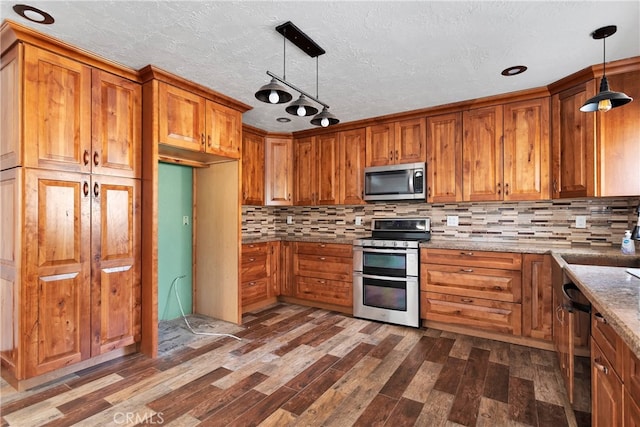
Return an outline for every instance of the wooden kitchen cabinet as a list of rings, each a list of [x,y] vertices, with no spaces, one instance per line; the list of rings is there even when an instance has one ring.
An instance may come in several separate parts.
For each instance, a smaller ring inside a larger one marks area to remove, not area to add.
[[[352,284],[353,266],[352,245],[344,244],[324,243],[294,242],[293,270],[296,298],[336,306],[336,310],[350,312],[352,305]],[[348,309],[340,309],[340,307],[348,307]]]
[[[366,136],[366,130],[363,128],[339,132],[338,174],[339,176],[339,203],[346,205],[364,204],[364,179]]]
[[[272,295],[271,286],[271,271],[270,246],[269,242],[242,244],[241,277],[241,303],[243,312],[258,303],[264,302]]]
[[[442,203],[462,201],[462,178],[462,112],[454,113],[431,117],[427,117],[426,122],[427,135],[426,146],[427,170],[427,203]]]
[[[377,166],[393,164],[412,163],[425,161],[425,156],[426,122],[424,118],[418,118],[370,126],[366,130],[366,166]]]
[[[525,200],[546,200],[550,198],[550,106],[549,97],[504,104],[503,161],[503,199],[516,201]]]
[[[522,294],[521,271],[522,257],[519,253],[465,251],[438,249],[420,249],[421,262],[420,279],[421,301],[421,318],[430,321],[469,326],[475,328],[517,336],[522,335],[522,317],[521,300]]]
[[[86,172],[134,178],[139,178],[141,173],[141,88],[140,84],[31,45],[19,45],[3,57],[2,87],[24,88],[23,97],[19,91],[5,101],[12,104],[3,106],[17,114],[22,106],[23,126],[17,117],[7,117],[7,135],[3,133],[2,154],[2,168],[21,166],[33,168]],[[24,52],[24,73],[18,71],[20,52]],[[24,139],[20,138],[20,129],[24,131]],[[19,80],[24,75],[24,81]]]
[[[179,149],[216,155],[229,158],[240,158],[241,138],[241,112],[235,109],[220,105],[194,92],[160,81],[158,85],[158,143]]]
[[[294,174],[293,141],[291,138],[277,137],[266,136],[265,141],[265,205],[293,205],[292,197],[293,193]]]
[[[264,205],[264,190],[265,168],[265,143],[263,135],[252,132],[244,127],[242,137],[243,141],[242,146],[242,205],[255,205],[259,206]]]
[[[295,175],[294,195],[294,204],[307,206],[312,205],[332,205],[338,203],[339,196],[338,179],[338,156],[339,152],[338,137],[337,133],[331,133],[294,140]]]
[[[503,109],[501,105],[472,110],[463,111],[463,201],[495,201],[503,199],[503,164],[502,160],[503,148]]]
[[[592,365],[591,369],[592,381],[592,386],[591,390],[592,398],[592,427],[623,426],[623,384],[611,363],[604,355],[594,339],[591,345],[591,359]]]
[[[579,110],[586,100],[596,95],[596,81],[592,79],[573,87],[565,90],[552,96],[552,166],[553,198],[591,197],[595,195],[595,127],[596,113],[584,113]]]
[[[640,426],[640,360],[625,343],[623,349],[623,369],[622,378],[624,386],[624,425],[634,427]]]
[[[522,277],[522,316],[523,336],[549,341],[552,339],[552,322],[553,304],[551,274],[551,256],[547,254],[523,254]]]

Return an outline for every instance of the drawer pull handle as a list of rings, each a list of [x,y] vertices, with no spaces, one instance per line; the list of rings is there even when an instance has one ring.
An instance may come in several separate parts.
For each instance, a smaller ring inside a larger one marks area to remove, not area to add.
[[[255,286],[256,284],[256,282],[249,282],[249,286]]]
[[[599,362],[598,359],[594,359],[594,367],[598,370],[602,372],[606,375],[608,375],[608,371],[609,371],[608,367]]]
[[[99,153],[96,151],[95,150],[93,157],[93,161],[95,166],[98,166],[99,164]]]
[[[460,252],[460,255],[467,256],[473,256],[473,252]]]
[[[608,324],[607,320],[599,313],[595,313],[594,316],[597,322],[601,323],[602,324]]]
[[[319,246],[322,248],[326,247],[326,244],[320,244]]]
[[[468,303],[472,303],[473,301],[473,299],[465,298],[461,298],[461,302]]]
[[[255,261],[255,258],[249,258],[250,263],[251,262]]]
[[[502,287],[498,286],[494,286],[494,288],[493,289],[497,291],[502,291],[503,289]]]
[[[326,258],[324,257],[320,257],[318,258],[322,261],[326,260]]]
[[[324,280],[320,280],[319,283],[322,284],[326,284],[326,281]]]
[[[467,273],[471,273],[475,270],[471,269],[460,269],[460,272]]]
[[[85,166],[89,164],[89,154],[88,150],[85,150],[83,156],[83,161]]]

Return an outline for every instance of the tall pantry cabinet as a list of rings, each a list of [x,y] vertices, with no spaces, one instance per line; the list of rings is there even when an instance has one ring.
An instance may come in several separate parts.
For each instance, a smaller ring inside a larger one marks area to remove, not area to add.
[[[2,118],[0,161],[1,167],[0,188],[2,241],[0,252],[2,271],[0,279],[0,354],[5,377],[19,388],[38,383],[37,377],[83,361],[101,361],[133,351],[140,338],[140,196],[141,87],[137,82],[113,73],[118,68],[105,63],[106,73],[98,60],[64,46],[57,51],[49,41],[45,49],[20,41],[20,28],[14,34],[11,22],[2,26],[3,41],[11,37],[15,42],[3,53],[1,62]],[[124,69],[121,74],[131,78],[135,73]]]

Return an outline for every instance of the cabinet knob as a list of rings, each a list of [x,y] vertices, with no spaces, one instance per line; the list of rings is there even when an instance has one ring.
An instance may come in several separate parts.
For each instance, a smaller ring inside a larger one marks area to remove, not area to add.
[[[428,186],[427,193],[427,197],[431,197],[431,190],[430,186]]]
[[[389,160],[391,160],[392,162],[393,158],[393,151],[390,151],[389,156]]]
[[[207,138],[208,142],[208,146],[211,148],[212,147],[211,136],[212,135],[208,135]]]
[[[509,193],[509,184],[507,183],[505,183],[505,195],[507,195],[508,197]]]
[[[99,164],[99,153],[96,151],[95,150],[93,157],[93,162],[95,166],[98,166]]]
[[[497,183],[497,194],[500,195],[502,191],[501,188],[501,183]]]
[[[398,153],[398,150],[396,150],[395,153],[395,158],[397,161],[399,157]]]

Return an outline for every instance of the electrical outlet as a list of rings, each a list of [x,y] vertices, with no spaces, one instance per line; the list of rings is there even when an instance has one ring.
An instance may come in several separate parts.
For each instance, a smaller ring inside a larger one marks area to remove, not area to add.
[[[362,225],[362,217],[358,216],[356,216],[355,219],[355,225],[359,226]]]
[[[189,225],[189,216],[183,216],[183,219],[182,224],[185,225]]]
[[[586,216],[576,216],[575,219],[575,228],[586,228]]]
[[[447,226],[451,226],[456,227],[459,225],[459,217],[454,215],[455,216],[447,216]]]
[[[293,216],[289,215],[286,218],[286,223],[289,225],[293,224]]]

